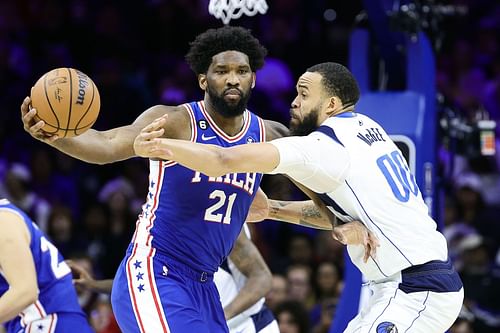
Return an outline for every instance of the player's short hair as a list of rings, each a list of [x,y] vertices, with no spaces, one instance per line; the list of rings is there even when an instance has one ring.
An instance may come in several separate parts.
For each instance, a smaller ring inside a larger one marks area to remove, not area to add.
[[[212,61],[213,56],[226,51],[238,51],[247,55],[249,59],[249,64],[253,73],[264,66],[264,59],[267,53],[266,48],[260,44],[259,40],[254,37],[249,30],[241,27],[226,26],[216,29],[210,29],[197,36],[194,41],[190,43],[190,48],[186,56],[186,60],[190,67],[197,75],[206,73]]]
[[[324,63],[317,64],[307,69],[308,72],[316,72],[322,75],[322,83],[326,92],[332,96],[337,96],[342,101],[343,105],[355,105],[359,99],[360,91],[357,81],[349,70],[344,66],[340,64],[332,62],[326,62]]]

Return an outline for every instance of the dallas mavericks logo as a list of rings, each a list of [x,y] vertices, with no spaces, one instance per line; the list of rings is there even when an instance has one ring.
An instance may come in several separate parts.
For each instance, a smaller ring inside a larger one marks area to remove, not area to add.
[[[388,322],[381,322],[377,327],[376,332],[379,333],[398,333],[397,327],[396,327],[394,323]]]
[[[255,141],[256,140],[252,137],[247,137],[246,139],[246,143],[254,143]]]

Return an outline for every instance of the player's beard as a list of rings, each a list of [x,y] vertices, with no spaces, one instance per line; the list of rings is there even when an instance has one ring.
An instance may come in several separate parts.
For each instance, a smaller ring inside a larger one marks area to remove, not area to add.
[[[320,105],[314,108],[295,126],[291,124],[290,127],[290,131],[291,135],[296,136],[304,136],[308,135],[317,129],[318,125],[318,118],[320,109]]]
[[[240,90],[241,94],[239,101],[235,104],[229,104],[224,98],[224,94],[228,89],[224,90],[221,95],[213,90],[208,85],[207,91],[213,106],[218,113],[224,117],[229,118],[241,115],[246,110],[248,101],[251,94],[251,89],[245,95],[244,91]]]

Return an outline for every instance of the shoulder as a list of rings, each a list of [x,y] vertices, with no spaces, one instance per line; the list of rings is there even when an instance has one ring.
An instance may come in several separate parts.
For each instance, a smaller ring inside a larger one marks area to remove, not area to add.
[[[0,208],[0,243],[8,239],[13,240],[11,239],[18,240],[25,239],[29,241],[30,237],[30,233],[28,228],[24,222],[23,216],[16,211],[12,209],[6,208]]]
[[[284,125],[278,122],[270,120],[264,120],[264,124],[266,132],[266,141],[269,141],[278,138],[289,136],[289,129]]]
[[[151,107],[146,110],[137,118],[135,122],[145,122],[150,123],[156,119],[165,115],[168,115],[169,118],[173,118],[176,120],[180,120],[185,119],[189,120],[189,116],[185,107],[181,105],[179,106],[156,105]]]
[[[180,139],[184,139],[188,140],[190,138],[191,126],[191,122],[190,117],[185,106],[181,105],[177,106],[156,105],[144,111],[135,121],[133,125],[143,128],[152,122],[156,119],[166,115],[168,116],[164,129],[165,129],[165,136],[169,138]]]

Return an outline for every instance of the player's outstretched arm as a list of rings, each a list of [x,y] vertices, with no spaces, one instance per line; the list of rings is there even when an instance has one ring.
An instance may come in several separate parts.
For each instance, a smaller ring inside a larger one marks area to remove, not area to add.
[[[134,145],[135,153],[139,156],[150,158],[158,158],[175,161],[187,167],[201,172],[209,176],[219,176],[234,172],[270,172],[279,164],[279,151],[272,144],[266,143],[256,143],[223,148],[213,145],[200,144],[181,140],[162,139],[164,125],[167,121],[165,116],[157,119],[143,129],[135,140]],[[167,120],[170,124],[171,119]]]
[[[235,265],[247,279],[243,287],[239,290],[238,294],[224,309],[226,320],[228,320],[243,312],[267,294],[271,290],[272,275],[264,260],[254,244],[247,237],[244,230],[242,230],[229,256],[231,260]]]
[[[127,159],[134,156],[133,143],[135,138],[139,133],[142,128],[158,117],[164,114],[170,114],[175,121],[176,127],[167,124],[166,133],[170,137],[181,139],[189,139],[188,134],[190,131],[189,119],[187,114],[183,108],[163,106],[155,106],[145,111],[130,125],[119,127],[104,131],[99,131],[91,129],[78,136],[70,138],[59,138],[56,136],[48,134],[42,130],[44,122],[35,120],[36,113],[36,109],[30,107],[31,103],[31,99],[26,97],[21,106],[21,116],[25,130],[33,137],[54,147],[64,153],[73,157],[89,163],[100,164],[110,163]]]
[[[39,292],[37,284],[37,276],[33,259],[30,248],[30,238],[29,233],[22,218],[15,213],[5,210],[0,210],[0,266],[3,275],[9,285],[9,289],[0,297],[0,324],[12,319],[28,306],[36,301]]]
[[[70,260],[66,260],[66,262],[71,269],[74,277],[73,281],[74,285],[82,288],[88,290],[96,292],[101,293],[111,294],[113,279],[101,280],[95,280],[87,270],[74,262]]]

